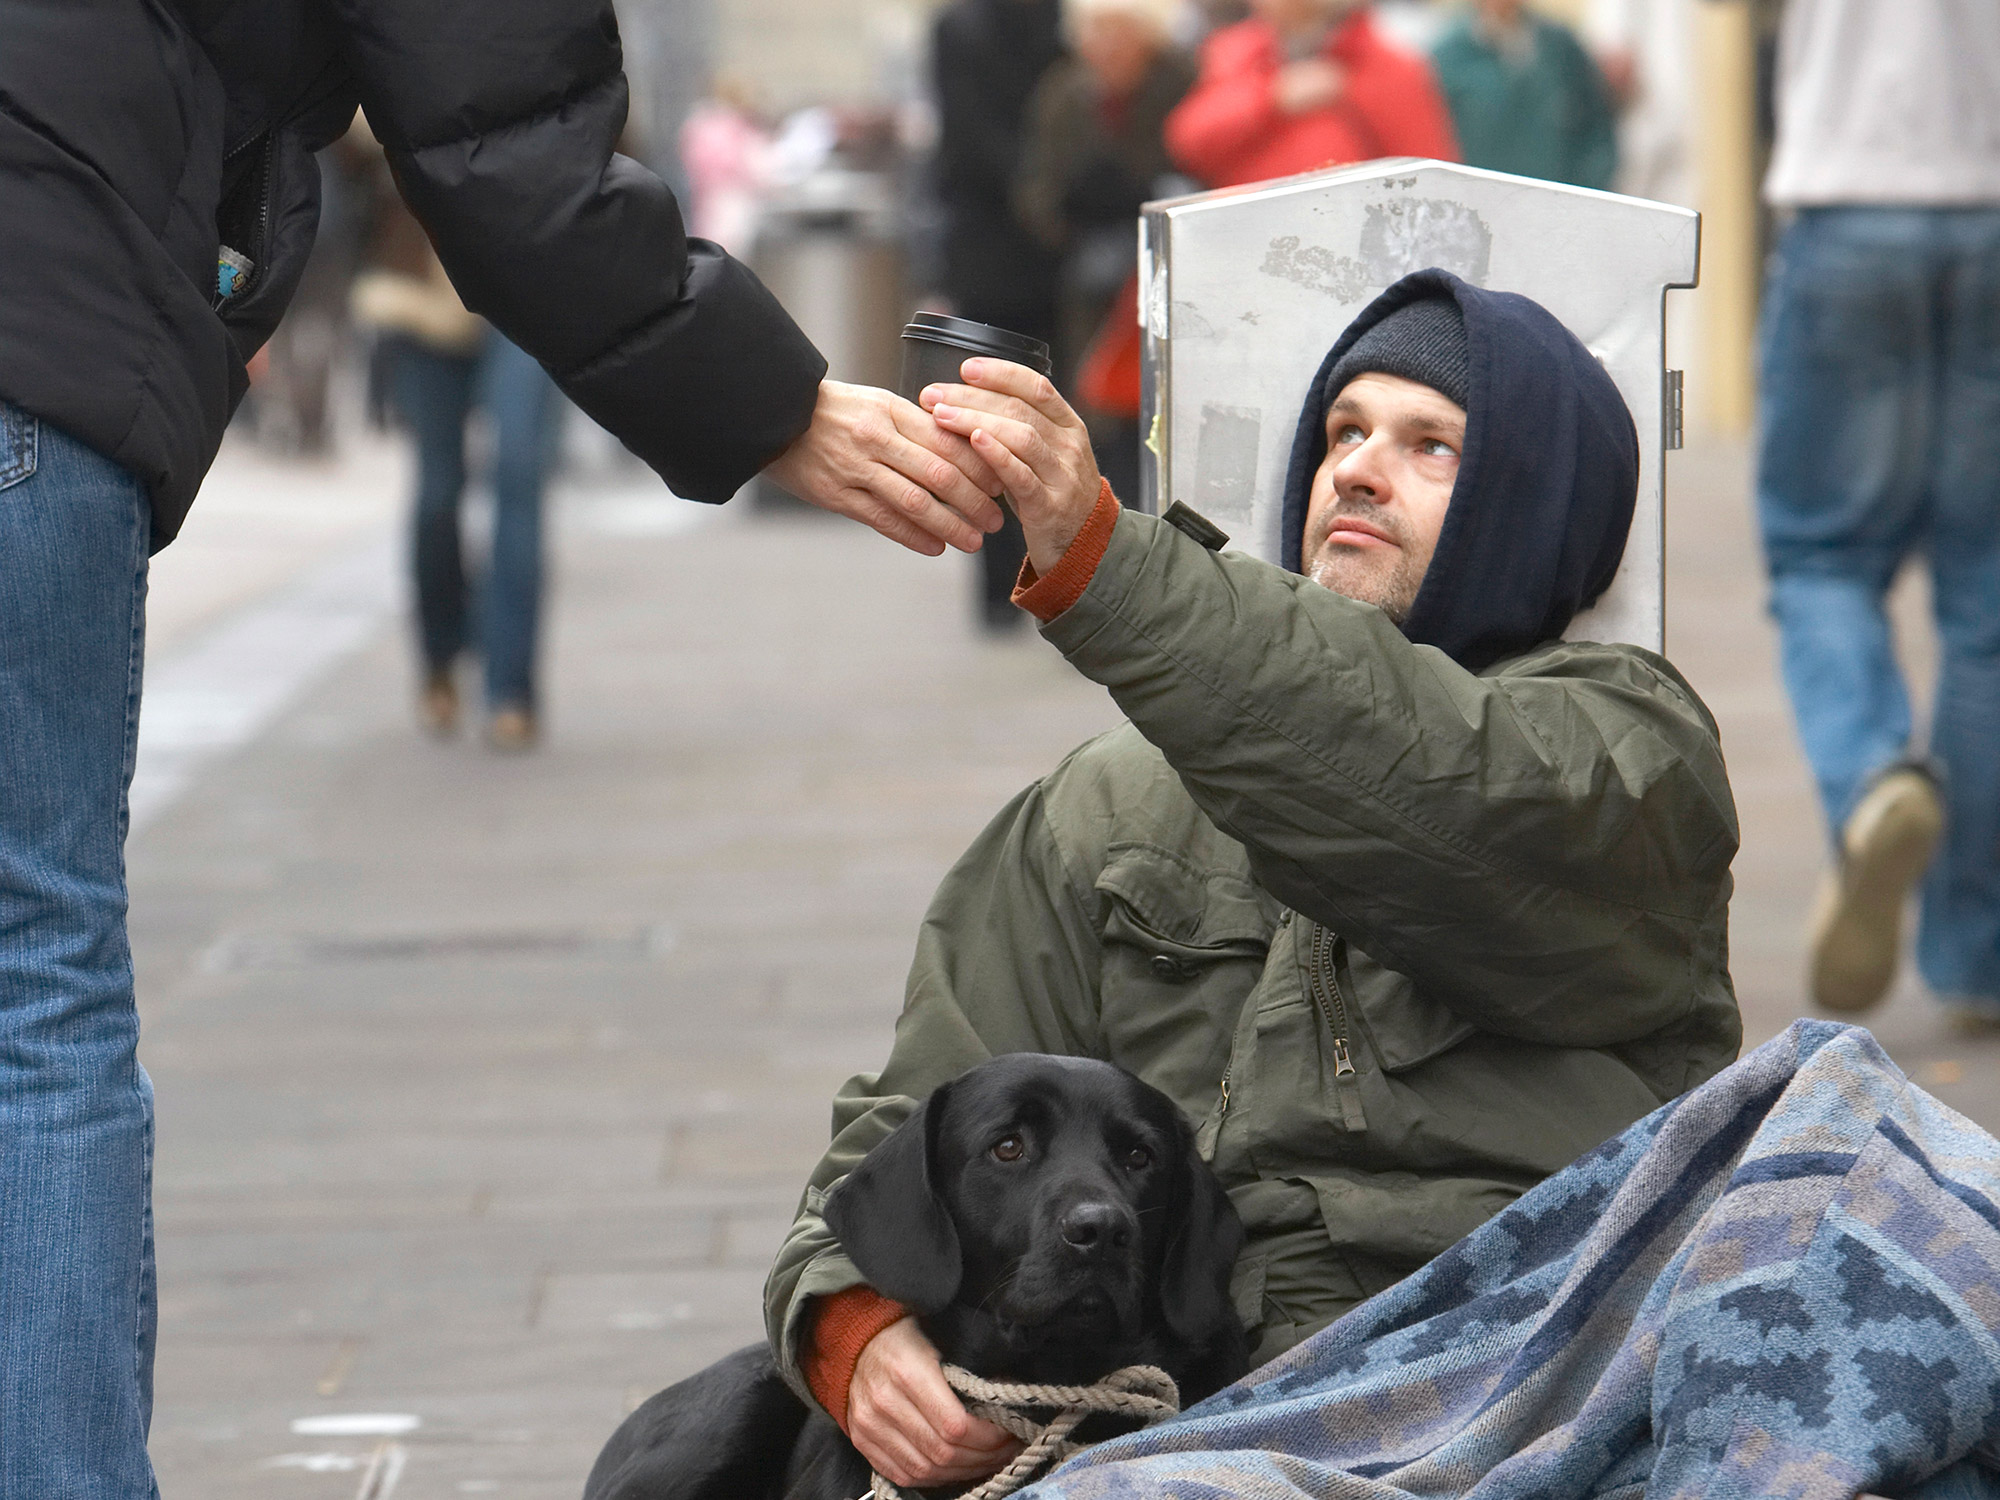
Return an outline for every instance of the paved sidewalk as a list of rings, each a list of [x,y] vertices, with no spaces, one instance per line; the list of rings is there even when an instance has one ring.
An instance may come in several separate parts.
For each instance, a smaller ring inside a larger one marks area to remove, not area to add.
[[[154,1450],[167,1500],[488,1495],[573,1500],[599,1443],[636,1399],[757,1334],[762,1274],[825,1135],[831,1090],[884,1054],[916,923],[940,873],[1003,800],[1115,714],[1032,636],[994,645],[969,629],[969,562],[915,558],[844,523],[707,512],[617,491],[567,502],[558,531],[546,748],[523,758],[419,739],[409,715],[411,671],[393,593],[350,639],[205,746],[132,844],[133,920],[148,1064],[159,1096],[158,1218],[162,1324]],[[1722,718],[1745,826],[1734,944],[1753,1041],[1797,1013],[1798,928],[1821,839],[1772,675],[1736,454],[1712,451],[1675,460],[1672,605],[1674,653]],[[387,546],[399,466],[377,453],[318,481],[302,514],[282,472],[232,453],[216,483],[238,499],[203,513],[156,575],[155,682],[201,682],[191,663],[226,633],[368,548]],[[1944,1098],[2000,1124],[2000,1050],[1946,1044],[1912,991],[1880,1016],[1880,1030]],[[294,1430],[294,1422],[362,1414],[418,1419],[395,1438]],[[262,539],[232,563],[236,527]]]
[[[147,1061],[161,1101],[157,1191],[163,1322],[154,1449],[167,1497],[355,1496],[375,1440],[294,1434],[295,1419],[353,1412],[418,1416],[395,1495],[575,1496],[597,1447],[635,1399],[758,1334],[760,1281],[826,1132],[831,1090],[884,1052],[915,926],[935,880],[1001,801],[1080,739],[1115,720],[1107,700],[1029,636],[992,646],[969,631],[968,561],[919,559],[838,522],[702,512],[698,530],[659,519],[677,504],[655,494],[642,510],[619,498],[572,503],[559,537],[546,749],[518,759],[414,734],[404,639],[391,618],[247,748],[214,763],[134,843],[131,862]]]

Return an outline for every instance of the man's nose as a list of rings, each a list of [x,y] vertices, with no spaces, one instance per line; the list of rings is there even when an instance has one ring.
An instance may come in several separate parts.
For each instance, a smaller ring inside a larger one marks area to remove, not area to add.
[[[1359,445],[1336,465],[1334,475],[1336,493],[1340,498],[1379,501],[1387,497],[1388,487],[1383,478],[1376,440],[1372,438]]]
[[[1132,1241],[1134,1226],[1131,1214],[1121,1206],[1109,1202],[1092,1200],[1076,1203],[1061,1216],[1059,1227],[1064,1242],[1075,1252],[1090,1257],[1128,1249]]]

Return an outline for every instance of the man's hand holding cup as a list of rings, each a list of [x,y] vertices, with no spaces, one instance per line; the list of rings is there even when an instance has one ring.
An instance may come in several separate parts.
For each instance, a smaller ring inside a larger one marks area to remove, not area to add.
[[[1031,564],[1042,575],[1053,569],[1083,526],[1098,498],[1102,484],[1084,423],[1045,376],[1022,365],[987,357],[967,359],[960,368],[962,384],[932,384],[920,392],[919,403],[943,430],[968,438],[974,454],[992,468],[1022,524]]]
[[[995,482],[987,465],[960,436],[945,432],[901,396],[886,390],[823,379],[810,427],[763,471],[785,489],[816,506],[863,522],[913,551],[938,556],[948,545],[966,552],[978,551],[984,535],[1000,528],[1004,517],[990,498]]]

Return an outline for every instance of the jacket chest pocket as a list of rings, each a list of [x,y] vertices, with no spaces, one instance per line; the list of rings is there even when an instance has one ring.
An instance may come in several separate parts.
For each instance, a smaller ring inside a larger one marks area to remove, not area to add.
[[[1258,1176],[1299,1175],[1356,1154],[1369,1127],[1363,1100],[1362,1065],[1366,1055],[1357,1036],[1352,1002],[1342,975],[1343,949],[1335,933],[1307,919],[1293,915],[1277,932],[1259,986],[1237,1021],[1223,1105],[1204,1134],[1232,1155],[1242,1150]]]
[[[1214,1108],[1238,1013],[1261,973],[1279,908],[1239,871],[1206,869],[1173,851],[1149,843],[1115,844],[1095,886],[1103,903],[1103,952],[1100,985],[1101,1018],[1110,1058],[1165,1091],[1193,1120],[1200,1121]]]
[[[1407,977],[1380,964],[1358,949],[1346,949],[1345,986],[1361,1029],[1384,1073],[1398,1074],[1444,1054],[1477,1033],[1477,1028],[1440,1002],[1418,991]]]

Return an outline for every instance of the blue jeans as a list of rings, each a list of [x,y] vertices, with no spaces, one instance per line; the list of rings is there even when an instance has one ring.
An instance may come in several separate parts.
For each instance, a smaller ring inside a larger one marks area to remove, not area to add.
[[[143,1500],[156,1493],[145,1445],[151,1406],[154,1293],[150,1204],[152,1106],[150,1085],[139,1064],[123,853],[138,718],[150,520],[146,494],[131,474],[16,408],[0,402],[0,1500]]]
[[[412,430],[418,455],[418,488],[411,531],[421,649],[428,669],[441,672],[474,643],[484,655],[488,705],[532,707],[542,579],[542,497],[560,411],[553,383],[535,360],[496,333],[489,333],[486,348],[476,355],[442,354],[411,339],[397,337],[392,354],[396,408]],[[459,509],[466,481],[465,425],[475,405],[488,411],[493,426],[494,529],[477,633],[471,628],[474,595],[463,560]]]
[[[1761,334],[1762,396],[1757,502],[1782,640],[1782,670],[1829,823],[1837,832],[1878,772],[1910,753],[1910,702],[1893,653],[1882,599],[1900,564],[1914,552],[1929,560],[1942,662],[1928,755],[1942,773],[1948,812],[1944,842],[1925,883],[1918,963],[1933,991],[2000,1005],[2000,210],[1856,207],[1803,211],[1783,237],[1770,275]]]

